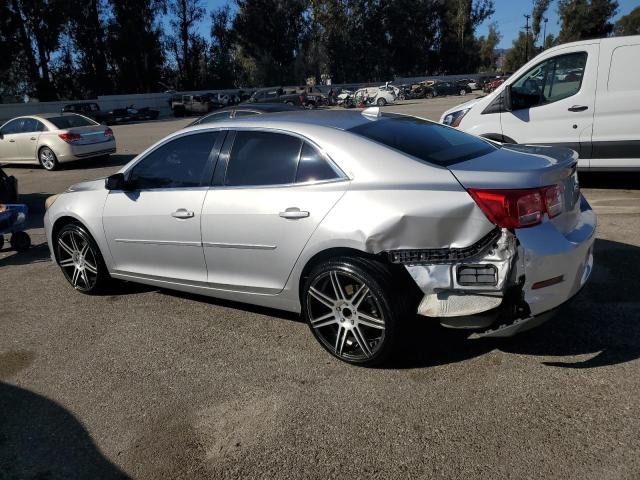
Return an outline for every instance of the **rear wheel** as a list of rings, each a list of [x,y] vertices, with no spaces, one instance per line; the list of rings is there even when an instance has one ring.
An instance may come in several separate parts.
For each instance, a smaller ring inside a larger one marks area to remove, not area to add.
[[[110,278],[98,247],[89,233],[80,224],[72,223],[62,227],[55,237],[56,260],[68,282],[77,290],[83,293],[92,294],[99,292],[108,282]]]
[[[343,257],[325,261],[314,268],[304,284],[302,299],[304,317],[314,335],[321,345],[334,356],[346,362],[366,366],[378,365],[386,361],[391,355],[397,342],[399,325],[406,310],[403,294],[389,267],[381,262],[360,258]]]
[[[468,92],[464,89],[461,89],[459,93],[461,96],[465,96],[467,93]]]
[[[46,147],[42,147],[38,152],[38,156],[39,162],[43,168],[49,171],[57,170],[59,163],[55,154],[50,148]]]
[[[430,92],[429,92],[425,94],[426,98],[430,99],[434,98],[434,94]]]
[[[377,105],[381,107],[386,105],[387,104],[386,99],[382,98],[379,98],[376,103],[377,103]]]

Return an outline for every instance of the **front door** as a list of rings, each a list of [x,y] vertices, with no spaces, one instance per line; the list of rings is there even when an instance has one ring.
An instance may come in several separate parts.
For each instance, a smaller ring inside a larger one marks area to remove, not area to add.
[[[348,183],[342,173],[317,148],[295,136],[265,131],[238,131],[232,146],[226,144],[218,168],[223,167],[227,156],[224,151],[230,149],[226,171],[215,175],[216,183],[207,194],[202,214],[202,239],[208,270],[208,281],[213,288],[271,294],[282,291],[298,257],[317,226],[346,190]]]
[[[24,118],[19,118],[11,121],[4,125],[0,131],[0,162],[13,162],[19,159],[17,138],[19,138]]]
[[[146,155],[125,174],[129,188],[125,191],[112,191],[108,194],[103,215],[103,225],[117,273],[191,283],[206,282],[206,268],[201,241],[200,225],[201,211],[213,170],[213,163],[217,157],[216,142],[221,142],[222,132],[204,132],[185,135],[168,141]]]
[[[520,143],[564,146],[574,149],[580,154],[581,159],[580,166],[587,166],[591,150],[591,139],[593,122],[598,61],[598,44],[568,48],[564,52],[543,60],[532,68],[511,84],[512,110],[500,113],[503,135]]]

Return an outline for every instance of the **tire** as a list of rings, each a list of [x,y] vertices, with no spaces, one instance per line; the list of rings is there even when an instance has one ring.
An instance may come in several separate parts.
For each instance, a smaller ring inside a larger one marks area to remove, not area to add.
[[[376,102],[376,104],[380,107],[382,107],[386,105],[387,103],[386,99],[383,98],[379,98]]]
[[[110,277],[97,244],[84,227],[77,223],[69,223],[61,228],[57,233],[54,242],[56,261],[67,280],[74,289],[86,294],[93,294],[101,292],[110,281]]]
[[[0,235],[0,251],[1,251],[4,245],[4,237],[1,233]]]
[[[302,310],[303,316],[314,336],[327,351],[337,358],[348,363],[363,366],[373,366],[383,364],[391,357],[399,341],[401,324],[409,303],[407,293],[411,289],[402,287],[403,282],[399,282],[391,267],[379,261],[355,257],[339,257],[324,261],[316,266],[305,280],[302,292]]]
[[[49,147],[42,147],[38,152],[38,159],[40,164],[45,170],[50,171],[54,171],[59,167],[59,163],[55,154]]]
[[[29,235],[25,232],[19,231],[21,232],[16,232],[12,234],[10,241],[11,247],[18,252],[22,252],[26,251],[30,248],[31,244],[31,240]]]
[[[467,93],[466,89],[461,89],[459,93],[460,96],[465,96]]]
[[[425,96],[427,99],[431,99],[434,98],[434,94],[430,92],[425,95]]]
[[[179,117],[184,117],[185,115],[185,110],[182,108],[174,108],[173,113],[174,113],[174,117],[178,118]]]

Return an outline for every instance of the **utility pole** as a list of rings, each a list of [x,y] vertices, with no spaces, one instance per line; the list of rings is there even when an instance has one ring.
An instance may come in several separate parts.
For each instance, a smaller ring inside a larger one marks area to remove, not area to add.
[[[548,19],[549,18],[543,17],[544,25],[543,34],[543,38],[542,49],[543,51],[546,47],[546,30]]]
[[[528,50],[529,30],[529,20],[531,16],[532,15],[526,14],[524,16],[526,20],[525,29],[525,60],[524,64],[528,62]]]

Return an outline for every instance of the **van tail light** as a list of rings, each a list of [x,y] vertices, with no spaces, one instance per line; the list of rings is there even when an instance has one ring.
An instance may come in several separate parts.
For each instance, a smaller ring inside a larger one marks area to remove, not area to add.
[[[61,139],[68,143],[72,143],[81,138],[81,135],[76,133],[62,133],[58,135]]]
[[[108,137],[113,137],[114,135],[114,134],[111,128],[107,128],[104,132],[104,135]]]
[[[533,226],[542,222],[545,212],[551,219],[564,211],[563,192],[562,184],[552,186],[535,189],[469,189],[469,193],[491,222],[502,228],[523,228]]]

